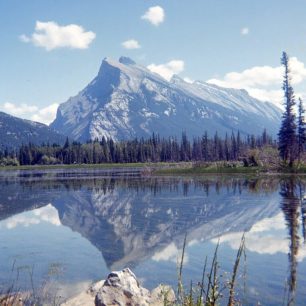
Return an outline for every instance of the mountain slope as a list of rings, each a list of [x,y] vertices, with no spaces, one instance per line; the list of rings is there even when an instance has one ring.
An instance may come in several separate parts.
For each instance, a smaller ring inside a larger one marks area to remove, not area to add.
[[[65,141],[65,137],[46,125],[36,122],[28,120],[21,119],[7,114],[3,112],[0,112],[0,149],[9,148],[17,148],[23,144],[27,144],[30,142],[34,144],[51,143],[49,144],[58,143],[62,143]]]
[[[121,57],[119,62],[107,58],[103,60],[97,77],[84,89],[76,96],[71,98],[59,107],[55,121],[50,126],[77,140],[84,141],[97,138],[101,140],[102,136],[111,137],[115,140],[149,136],[154,132],[164,136],[180,136],[183,130],[190,136],[202,135],[206,131],[211,135],[218,131],[222,136],[227,132],[240,130],[241,134],[260,134],[265,127],[271,134],[276,135],[278,130],[282,111],[271,103],[263,102],[251,97],[245,90],[229,89],[199,81],[189,84],[175,75],[169,83],[158,75],[139,65],[127,58]]]

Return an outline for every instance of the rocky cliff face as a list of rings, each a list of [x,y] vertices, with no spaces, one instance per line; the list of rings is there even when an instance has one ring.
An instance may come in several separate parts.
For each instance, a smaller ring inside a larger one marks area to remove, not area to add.
[[[106,137],[111,137],[116,140],[150,136],[154,132],[164,136],[180,136],[184,130],[190,136],[202,135],[205,131],[212,135],[217,131],[221,135],[239,130],[243,134],[260,134],[265,127],[271,134],[276,135],[278,130],[281,116],[280,109],[268,102],[262,102],[251,97],[245,90],[229,89],[199,81],[189,84],[175,75],[169,83],[158,75],[139,65],[127,58],[120,58],[119,62],[107,58],[103,60],[97,77],[77,95],[60,105],[56,118],[51,127],[77,140],[84,141],[91,139]]]

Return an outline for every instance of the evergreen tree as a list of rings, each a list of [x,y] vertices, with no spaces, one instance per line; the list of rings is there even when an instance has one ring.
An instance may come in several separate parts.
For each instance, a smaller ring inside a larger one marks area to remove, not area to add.
[[[304,148],[306,140],[306,130],[304,114],[305,112],[303,105],[303,102],[301,98],[299,98],[298,113],[298,157],[300,161],[301,154],[304,152]]]
[[[280,156],[285,162],[289,162],[289,166],[292,167],[296,156],[296,130],[295,115],[293,109],[295,102],[294,92],[291,84],[291,80],[289,62],[289,58],[286,52],[283,52],[281,62],[285,69],[284,76],[283,84],[282,88],[284,92],[284,102],[285,110],[283,114],[283,117],[280,130],[278,134],[279,138],[279,152]]]
[[[266,146],[264,145],[266,145],[270,142],[268,137],[266,129],[265,128],[262,134],[262,145]]]

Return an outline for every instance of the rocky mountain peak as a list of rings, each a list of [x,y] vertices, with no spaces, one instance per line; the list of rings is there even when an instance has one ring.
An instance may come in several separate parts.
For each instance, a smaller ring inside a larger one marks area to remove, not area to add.
[[[217,130],[220,136],[239,130],[242,135],[251,134],[259,135],[265,127],[271,135],[276,135],[280,125],[281,110],[270,103],[263,102],[249,96],[245,91],[225,88],[199,81],[192,83],[188,83],[175,74],[170,82],[169,82],[127,57],[120,57],[119,61],[108,58],[104,58],[97,77],[84,89],[77,95],[59,106],[57,117],[51,126],[72,138],[81,141],[105,137],[117,140],[130,139],[136,137],[148,137],[154,132],[164,137],[175,136],[179,137],[184,130],[190,137],[200,136],[206,131],[212,136]]]

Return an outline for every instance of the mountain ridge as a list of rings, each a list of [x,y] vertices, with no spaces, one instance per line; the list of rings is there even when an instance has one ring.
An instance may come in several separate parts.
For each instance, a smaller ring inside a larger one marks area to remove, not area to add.
[[[224,88],[200,81],[189,83],[177,76],[173,76],[171,80],[167,81],[157,74],[125,57],[121,57],[118,62],[106,57],[102,62],[97,76],[82,90],[78,94],[59,106],[56,118],[50,126],[74,139],[81,141],[105,137],[120,140],[149,136],[154,132],[166,137],[171,136],[180,136],[184,130],[190,136],[200,136],[206,131],[211,135],[217,132],[223,136],[227,132],[238,131],[242,134],[260,134],[265,127],[272,135],[276,135],[280,124],[281,110],[269,102],[263,102],[251,97],[246,90]]]
[[[40,145],[43,143],[48,143],[52,144],[55,143],[59,144],[63,144],[65,140],[65,136],[62,135],[45,124],[29,120],[16,117],[0,111],[0,150],[5,148],[12,149],[20,147],[23,144],[28,144],[30,143]]]

